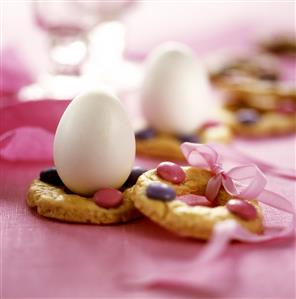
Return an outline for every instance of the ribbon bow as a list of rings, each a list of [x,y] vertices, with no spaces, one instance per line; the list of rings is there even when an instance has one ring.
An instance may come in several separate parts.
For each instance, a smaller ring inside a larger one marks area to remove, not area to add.
[[[185,289],[187,288],[192,292],[192,288],[213,290],[213,276],[219,277],[215,285],[218,291],[223,290],[228,281],[232,281],[232,277],[235,267],[223,263],[217,259],[227,247],[231,240],[236,240],[254,243],[283,238],[290,237],[294,234],[294,215],[292,204],[282,196],[265,189],[267,181],[264,174],[260,171],[256,165],[250,165],[235,167],[228,171],[224,170],[220,161],[220,157],[216,151],[211,146],[207,145],[188,143],[182,143],[181,149],[189,164],[193,166],[210,170],[213,174],[207,185],[205,195],[210,200],[215,200],[221,186],[232,196],[241,199],[256,199],[275,208],[291,213],[293,217],[292,221],[288,227],[278,227],[274,230],[268,227],[263,235],[254,234],[245,229],[236,220],[228,220],[219,222],[215,225],[211,239],[200,254],[195,258],[190,258],[190,264],[185,266],[181,276],[172,271],[168,272],[154,271],[150,278],[146,276],[141,278],[141,273],[135,276],[135,280],[138,284],[142,284],[146,286],[155,286],[174,287],[179,286]],[[203,275],[196,277],[195,273],[193,269],[199,269]],[[155,270],[159,266],[155,264]]]
[[[191,166],[203,168],[210,170],[214,174],[210,179],[207,185],[205,195],[208,200],[213,201],[216,197],[222,185],[226,192],[235,198],[237,198],[245,200],[256,199],[266,204],[278,209],[291,213],[293,213],[293,209],[292,204],[280,195],[265,189],[267,182],[265,175],[262,173],[256,165],[248,165],[235,167],[227,171],[223,170],[219,155],[210,145],[189,143],[186,142],[181,145],[181,149],[187,161]]]

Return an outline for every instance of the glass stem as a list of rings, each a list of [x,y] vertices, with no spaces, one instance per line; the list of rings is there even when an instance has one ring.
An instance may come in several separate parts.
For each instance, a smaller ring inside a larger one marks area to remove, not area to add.
[[[50,39],[50,48],[49,53],[51,65],[51,72],[55,75],[60,75],[77,76],[81,75],[82,66],[87,58],[88,54],[88,38],[84,35],[74,36],[70,36],[52,35]]]

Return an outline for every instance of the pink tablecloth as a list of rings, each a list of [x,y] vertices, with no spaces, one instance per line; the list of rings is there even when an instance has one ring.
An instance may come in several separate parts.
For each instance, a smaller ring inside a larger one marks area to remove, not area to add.
[[[213,275],[213,290],[204,291],[196,288],[182,288],[157,285],[145,287],[130,283],[129,278],[145,279],[147,275],[176,271],[180,276],[189,268],[194,277],[203,276],[204,268],[192,269],[192,263],[206,244],[198,241],[180,238],[166,231],[145,218],[127,224],[108,226],[98,226],[62,223],[40,217],[25,205],[26,192],[31,181],[38,176],[40,171],[52,163],[29,162],[10,162],[0,161],[0,298],[152,298],[285,298],[295,298],[295,240],[265,242],[260,244],[235,243],[230,246],[224,256],[225,267],[232,267],[233,275],[229,277]],[[203,49],[204,40],[208,40],[209,23],[215,24],[217,33],[228,24],[231,24],[231,33],[237,34],[236,38],[229,38],[223,45],[228,45],[230,39],[235,43],[243,34],[247,35],[246,28],[233,26],[238,20],[251,18],[253,26],[247,26],[251,31],[259,34],[267,29],[276,28],[283,22],[292,28],[294,17],[292,4],[272,3],[267,9],[264,4],[244,5],[231,3],[231,10],[223,4],[219,7],[214,4],[206,10],[196,7],[187,7],[188,18],[180,0],[168,14],[166,9],[156,10],[151,3],[147,3],[146,12],[130,19],[128,52],[134,56],[145,56],[152,47],[161,41],[168,39],[174,39],[187,42],[200,54],[221,46],[218,39]],[[37,31],[32,32],[32,25],[29,21],[24,22],[21,7],[8,1],[5,5],[5,41],[18,46],[23,54],[30,58],[31,66],[38,71],[45,68],[40,57],[46,55],[44,39],[39,38]],[[237,140],[236,144],[247,153],[284,167],[295,167],[295,137],[291,136],[272,140],[254,141]],[[5,119],[0,114],[0,134],[25,124],[33,127],[41,122],[47,131],[54,131],[54,126],[47,120],[46,115],[35,115],[29,122],[25,114],[18,114],[17,122],[10,120],[15,118],[7,109]],[[289,181],[270,178],[269,189],[284,195],[291,201],[295,201],[295,184]],[[264,209],[267,222],[274,225],[287,223],[287,215],[271,209]],[[219,20],[213,12],[222,8],[230,12],[226,18]],[[158,162],[138,159],[137,164],[154,167]],[[215,287],[217,280],[225,282],[225,288],[216,292]],[[29,36],[33,37],[35,51],[32,55],[32,45],[27,42]],[[20,30],[29,34],[18,35]],[[180,18],[179,13],[184,11],[184,17]],[[202,14],[206,24],[201,22]],[[151,18],[156,26],[151,26]],[[179,24],[175,19],[183,20]],[[167,29],[174,34],[168,34]]]
[[[142,219],[128,224],[104,226],[69,224],[42,218],[25,205],[26,192],[31,181],[38,176],[40,170],[45,168],[52,163],[36,163],[20,162],[16,163],[1,161],[0,192],[1,218],[1,289],[3,298],[79,298],[83,297],[94,298],[195,298],[199,297],[230,298],[295,298],[295,244],[293,240],[267,242],[255,245],[238,243],[232,244],[224,255],[225,267],[233,267],[232,277],[216,276],[213,271],[213,290],[202,291],[196,288],[182,288],[159,285],[145,287],[131,283],[136,277],[140,280],[154,273],[166,273],[170,271],[178,271],[180,276],[187,269],[193,270],[194,276],[198,277],[203,275],[204,269],[192,269],[191,263],[197,257],[204,246],[203,242],[180,238],[166,231],[147,219]],[[236,145],[248,153],[256,153],[256,157],[287,167],[295,167],[295,136],[259,141],[249,141],[237,140]],[[268,189],[281,193],[291,200],[295,200],[295,184],[289,181],[270,178]],[[265,209],[266,221],[273,225],[287,223],[286,215],[271,209]],[[217,292],[214,287],[217,279],[225,281],[225,288]],[[137,164],[152,167],[158,162],[138,159]],[[22,124],[22,117],[17,126]],[[6,127],[2,122],[2,130]]]

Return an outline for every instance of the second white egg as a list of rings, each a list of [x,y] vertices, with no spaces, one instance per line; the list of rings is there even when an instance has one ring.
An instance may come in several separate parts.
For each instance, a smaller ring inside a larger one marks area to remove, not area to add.
[[[209,117],[210,96],[209,85],[206,74],[202,67],[198,62],[193,53],[187,46],[176,43],[167,43],[154,50],[147,61],[147,70],[143,85],[142,100],[142,109],[144,117],[150,126],[159,131],[176,134],[190,134]]]

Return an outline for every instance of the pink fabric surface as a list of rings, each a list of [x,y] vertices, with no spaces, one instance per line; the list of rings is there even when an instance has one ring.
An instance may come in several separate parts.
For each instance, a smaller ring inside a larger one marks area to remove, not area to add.
[[[61,223],[39,217],[25,205],[25,193],[32,179],[38,176],[39,171],[50,165],[37,163],[17,163],[1,162],[1,201],[2,273],[3,298],[39,298],[60,297],[133,298],[194,298],[199,297],[254,298],[295,298],[295,250],[295,243],[291,240],[267,242],[262,244],[233,244],[228,250],[222,266],[233,267],[233,276],[226,278],[213,272],[213,292],[205,292],[192,288],[169,287],[165,285],[153,285],[149,287],[138,287],[134,282],[159,273],[179,272],[181,277],[183,271],[190,271],[192,278],[202,276],[205,269],[194,268],[194,261],[199,255],[204,246],[203,242],[180,238],[171,234],[145,218],[128,224],[108,226],[97,226]],[[295,186],[284,181],[272,181],[272,190],[281,190],[290,199],[295,195]],[[272,210],[266,210],[268,220],[278,224],[285,223],[285,217]],[[225,280],[225,289],[216,293],[215,284],[216,279]],[[143,160],[138,160],[136,164],[144,164]]]
[[[197,262],[205,246],[204,242],[181,238],[166,231],[145,218],[128,224],[105,226],[98,226],[63,223],[42,218],[28,208],[25,203],[26,192],[31,181],[38,176],[40,170],[53,164],[47,158],[45,162],[11,162],[0,159],[1,254],[2,292],[3,298],[60,298],[64,297],[75,298],[81,297],[104,298],[198,298],[295,298],[295,241],[291,239],[272,241],[256,244],[232,243],[222,258],[217,260],[215,267],[209,269]],[[30,102],[1,109],[1,116],[5,110],[5,120],[0,127],[2,135],[8,132],[19,132],[25,128],[43,128],[48,132],[54,132],[59,116],[65,108],[68,102]],[[236,140],[235,145],[241,150],[267,162],[271,162],[282,167],[295,167],[295,135],[258,141]],[[294,203],[295,199],[295,182],[269,176],[267,188],[283,195]],[[291,219],[286,215],[269,207],[264,207],[265,219],[267,226],[286,226]],[[150,168],[157,165],[159,161],[138,158],[136,164]],[[180,284],[171,284],[164,277],[171,277],[173,272],[181,276],[177,281],[182,281],[182,275],[187,278]],[[213,289],[203,289],[202,281],[213,279]],[[224,276],[226,267],[234,269]],[[155,282],[154,277],[161,277],[161,280]],[[217,279],[222,283],[217,287]]]
[[[24,86],[32,83],[32,76],[28,68],[25,64],[21,58],[21,56],[17,50],[13,48],[3,48],[0,53],[1,57],[1,76],[2,78],[0,88],[1,95],[4,94],[12,94],[18,91]]]
[[[1,153],[12,155],[18,162],[0,159],[0,298],[174,298],[295,298],[295,240],[290,239],[265,242],[258,244],[233,243],[213,269],[208,269],[197,263],[199,257],[205,247],[205,242],[181,238],[170,233],[145,218],[127,224],[107,226],[98,226],[62,223],[40,217],[25,205],[26,192],[32,180],[38,176],[40,170],[52,165],[50,152],[45,156],[30,142],[37,138],[44,140],[46,148],[50,143],[50,134],[54,133],[59,117],[69,102],[59,102],[52,106],[50,100],[7,107],[0,111],[0,135],[6,138],[0,140]],[[186,12],[181,2],[168,9],[153,9],[153,4],[147,2],[144,15],[140,13],[131,18],[128,27],[128,42],[127,55],[142,58],[155,46],[161,42],[170,39],[186,42],[201,56],[218,47],[241,47],[241,42],[248,43],[254,32],[257,40],[262,32],[275,30],[284,22],[283,29],[290,28],[294,23],[293,4],[273,3],[268,7],[263,4],[250,5],[238,3],[229,6],[213,4],[205,10],[199,7],[189,7]],[[32,28],[22,21],[20,5],[6,1],[4,17],[5,41],[18,46],[31,63],[31,67],[36,71],[45,70],[45,41]],[[295,135],[279,138],[256,141],[239,139],[234,142],[239,149],[258,158],[282,167],[295,168]],[[295,204],[296,187],[294,182],[268,176],[267,188],[283,195]],[[264,207],[265,221],[270,226],[286,226],[290,219],[285,214],[268,207]],[[179,274],[181,282],[184,272],[188,284],[174,285],[166,283],[165,278],[173,273]],[[136,164],[148,167],[155,167],[159,161],[146,159],[137,159]],[[212,290],[203,290],[196,282],[212,278],[213,286]],[[30,151],[33,157],[42,157],[45,161],[20,161]],[[239,26],[241,19],[249,21],[251,15],[252,26]],[[208,36],[210,22],[216,25],[215,34]],[[222,8],[230,13],[223,19],[219,19],[219,12]],[[219,28],[232,28],[226,31],[228,38],[220,40],[219,36],[226,35]],[[164,279],[159,283],[150,283],[156,275]],[[8,139],[17,142],[7,151]],[[14,103],[16,99],[9,98],[0,104]],[[33,37],[34,47],[28,42],[28,36]],[[216,289],[217,281],[222,282],[222,288]],[[225,268],[233,271],[224,276]],[[151,18],[156,25],[151,27]],[[125,103],[130,107],[134,103]],[[37,104],[37,113],[33,112]],[[19,35],[20,30],[26,34]]]

